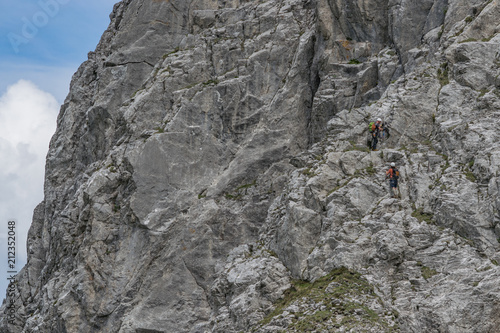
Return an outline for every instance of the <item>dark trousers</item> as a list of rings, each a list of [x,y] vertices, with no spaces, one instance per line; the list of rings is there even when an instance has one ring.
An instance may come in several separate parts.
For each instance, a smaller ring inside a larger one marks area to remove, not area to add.
[[[398,184],[398,180],[396,179],[390,179],[389,184],[390,182],[390,192],[393,197],[397,197],[397,196],[401,197],[400,192],[399,194]]]
[[[373,136],[372,134],[372,142],[371,149],[374,150],[375,150],[378,143],[378,134],[374,134]]]

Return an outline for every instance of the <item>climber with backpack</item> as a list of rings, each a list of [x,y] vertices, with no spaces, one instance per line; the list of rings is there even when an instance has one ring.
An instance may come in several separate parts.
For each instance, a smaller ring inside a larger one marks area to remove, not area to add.
[[[377,147],[378,141],[380,134],[383,130],[382,125],[382,119],[378,118],[376,122],[371,122],[369,126],[369,130],[371,135],[371,147],[370,147],[372,151],[377,151]]]
[[[401,198],[398,187],[399,172],[394,162],[393,163],[392,161],[390,169],[386,171],[386,179],[389,179],[391,193],[393,198],[397,197]]]

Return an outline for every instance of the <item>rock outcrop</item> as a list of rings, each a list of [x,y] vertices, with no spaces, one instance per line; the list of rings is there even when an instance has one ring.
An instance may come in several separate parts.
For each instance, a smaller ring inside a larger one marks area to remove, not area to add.
[[[36,208],[28,241],[28,263],[18,276],[16,297],[6,299],[16,305],[15,321],[5,315],[5,303],[0,320],[2,332],[215,332],[500,332],[500,134],[500,34],[498,0],[365,0],[209,0],[124,0],[114,6],[110,25],[97,47],[73,77],[47,157],[44,201]],[[366,148],[367,123],[375,117],[383,118],[392,135],[382,140],[378,152]],[[390,161],[399,165],[401,198],[391,198],[384,177]]]

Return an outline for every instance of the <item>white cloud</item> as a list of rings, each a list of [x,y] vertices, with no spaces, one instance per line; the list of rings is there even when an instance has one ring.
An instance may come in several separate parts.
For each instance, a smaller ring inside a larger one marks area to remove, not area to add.
[[[0,237],[1,252],[0,273],[5,274],[7,270],[2,268],[7,266],[5,238],[8,220],[13,218],[17,220],[16,244],[17,248],[16,259],[19,264],[15,267],[19,270],[26,261],[26,237],[31,221],[33,210],[43,198],[43,188],[45,160],[50,139],[55,130],[56,121],[59,105],[54,96],[41,90],[29,81],[21,80],[9,87],[0,99]],[[3,282],[5,278],[1,277]]]
[[[0,92],[5,92],[8,87],[16,83],[21,79],[28,80],[44,90],[54,96],[61,105],[69,91],[69,85],[73,74],[77,71],[79,64],[75,62],[63,66],[59,64],[55,66],[45,65],[36,65],[27,61],[7,61],[0,56]]]
[[[41,152],[44,159],[48,148],[49,139],[54,132],[59,104],[52,95],[41,90],[29,81],[21,80],[9,87],[4,95],[0,99],[0,138],[3,144],[5,141],[19,153],[25,154],[24,148],[39,157]],[[29,146],[22,148],[17,146],[25,144]]]

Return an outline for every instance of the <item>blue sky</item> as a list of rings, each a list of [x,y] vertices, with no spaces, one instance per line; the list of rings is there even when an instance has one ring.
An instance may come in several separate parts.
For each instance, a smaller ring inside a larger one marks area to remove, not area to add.
[[[56,119],[60,106],[68,93],[71,77],[81,63],[87,59],[87,53],[94,50],[102,34],[110,23],[109,16],[114,5],[119,0],[0,0],[0,95],[0,175],[0,247],[0,300],[4,297],[7,284],[7,222],[12,219],[16,219],[16,270],[19,271],[26,262],[26,237],[34,208],[43,198],[43,183],[45,159],[50,138],[55,130]]]
[[[0,93],[4,93],[7,87],[21,79],[30,80],[42,89],[54,95],[61,103],[68,91],[70,77],[81,63],[87,59],[87,53],[94,50],[102,34],[109,24],[109,17],[116,0],[0,0],[1,7],[0,20]]]

